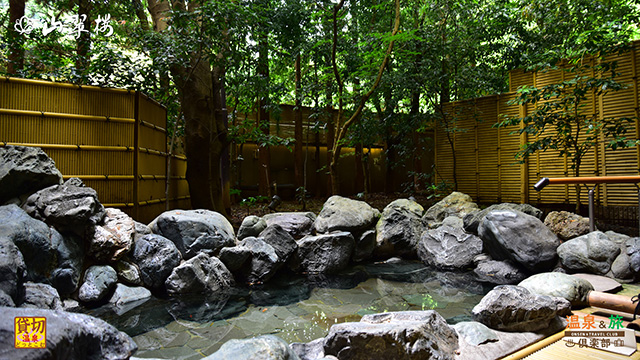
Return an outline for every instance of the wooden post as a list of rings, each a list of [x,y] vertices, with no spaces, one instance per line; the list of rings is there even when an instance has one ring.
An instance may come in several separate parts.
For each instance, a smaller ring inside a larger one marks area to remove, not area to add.
[[[497,201],[498,203],[502,202],[501,198],[502,188],[502,178],[501,157],[502,153],[501,148],[501,128],[497,128],[497,172],[498,176],[497,197]],[[500,97],[499,93],[496,97],[496,118],[499,118],[500,114]]]
[[[520,165],[521,169],[521,175],[520,179],[521,183],[520,190],[521,193],[520,200],[521,203],[528,203],[529,199],[529,191],[528,184],[529,178],[528,159],[525,159],[524,163]],[[520,118],[526,117],[527,109],[526,105],[521,105],[519,108],[519,114]],[[520,145],[522,146],[528,142],[528,138],[527,133],[523,132],[520,136]],[[524,124],[521,120],[520,125],[520,129],[524,129]]]
[[[134,121],[134,139],[133,170],[134,174],[133,185],[133,217],[135,220],[139,220],[139,153],[140,149],[139,140],[139,129],[140,123],[139,112],[140,92],[135,90],[134,97]]]

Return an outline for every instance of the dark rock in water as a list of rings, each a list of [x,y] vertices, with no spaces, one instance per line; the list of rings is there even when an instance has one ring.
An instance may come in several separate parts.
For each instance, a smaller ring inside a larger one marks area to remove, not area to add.
[[[571,275],[555,272],[548,272],[534,275],[522,281],[517,285],[525,288],[534,294],[550,296],[551,297],[560,297],[565,299],[575,306],[588,306],[588,293],[594,290],[593,286],[586,280]]]
[[[316,220],[316,215],[311,212],[287,212],[283,213],[279,213],[267,214],[262,217],[268,227],[275,225],[279,225],[283,230],[291,235],[295,239],[299,239],[307,235],[312,235],[314,228],[314,223]]]
[[[133,263],[127,258],[126,259],[122,259],[115,264],[114,268],[116,271],[118,276],[118,280],[123,283],[128,284],[140,286],[144,284],[141,277],[140,270],[137,265]]]
[[[373,254],[378,257],[400,256],[406,258],[417,258],[417,246],[425,229],[421,218],[424,212],[424,208],[417,203],[406,199],[399,199],[392,202],[385,207],[379,220],[376,226],[376,247]]]
[[[500,203],[502,204],[495,204],[490,206],[485,209],[472,212],[464,216],[464,230],[470,233],[478,234],[478,228],[484,219],[486,215],[493,211],[502,210],[516,210],[535,217],[542,220],[543,212],[540,210],[528,204]]]
[[[376,232],[373,228],[372,230],[368,230],[362,233],[360,236],[354,237],[355,241],[355,247],[353,257],[353,262],[360,262],[369,259],[372,255],[376,246]]]
[[[580,236],[588,234],[590,231],[589,219],[573,213],[565,211],[551,211],[544,220],[544,224],[562,240],[568,240]]]
[[[260,233],[259,237],[267,244],[273,247],[278,257],[280,263],[285,263],[288,259],[294,253],[298,246],[293,236],[285,229],[276,223],[268,226],[265,230]]]
[[[435,228],[439,227],[444,219],[450,216],[455,216],[462,219],[468,214],[479,209],[477,205],[470,196],[459,192],[452,192],[452,193],[435,204],[426,211],[422,219],[423,223],[429,228]]]
[[[272,335],[264,335],[258,337],[246,339],[235,339],[227,341],[218,351],[204,358],[203,360],[224,360],[228,359],[243,360],[300,360],[295,352],[289,348],[288,344],[284,340]]]
[[[171,304],[168,310],[174,320],[186,320],[191,322],[206,323],[229,318],[239,315],[247,310],[248,305],[245,298],[232,297],[228,292],[219,292],[221,293],[190,295],[183,295],[171,298]]]
[[[243,240],[234,248],[224,249],[221,252],[221,257],[224,261],[231,262],[240,260],[243,256],[242,254],[249,254],[242,266],[234,265],[234,274],[240,279],[248,283],[262,283],[270,279],[283,264],[274,248],[268,244],[261,238],[248,237]]]
[[[197,255],[198,253],[203,252],[211,256],[217,255],[222,247],[235,246],[235,237],[233,227],[223,215],[213,211],[200,209],[198,210],[173,210],[165,212],[160,215],[148,225],[154,233],[173,241],[185,260]]]
[[[135,229],[135,225],[133,219],[119,209],[107,208],[105,211],[105,216],[102,222],[96,226],[93,235],[90,240],[88,254],[101,263],[111,263],[117,261],[129,252],[132,246]]]
[[[428,311],[416,311],[367,315],[362,318],[360,322],[354,323],[342,323],[333,325],[324,341],[324,353],[335,356],[339,359],[351,359],[356,360],[363,359],[454,359],[456,350],[458,346],[458,335],[437,312],[430,310]]]
[[[182,257],[175,244],[169,240],[159,235],[153,234],[146,235],[136,240],[132,254],[132,259],[139,267],[142,280],[146,286],[155,289],[162,288],[167,278],[171,273],[174,268],[180,264]]]
[[[380,212],[365,202],[342,197],[337,195],[333,195],[325,202],[321,211],[317,217],[314,226],[317,233],[326,233],[338,231],[361,232],[372,228],[380,216]]]
[[[475,235],[466,233],[462,228],[456,228],[444,225],[437,228],[425,231],[418,245],[418,256],[425,264],[442,269],[465,269],[472,266],[474,258],[482,252],[483,244],[482,240]]]
[[[28,282],[24,284],[25,286],[25,294],[23,302],[19,306],[23,308],[37,308],[55,310],[63,310],[62,302],[56,289],[51,286],[46,284]]]
[[[200,253],[194,257],[184,262],[175,268],[165,282],[165,286],[169,294],[200,293],[217,293],[227,291],[234,283],[233,276],[219,259],[215,257],[211,257],[204,253]]]
[[[534,332],[550,327],[558,315],[563,315],[570,311],[570,304],[568,300],[533,294],[523,287],[511,285],[499,285],[488,293],[472,311],[474,320],[480,322],[493,329],[512,331]]]
[[[562,266],[570,272],[584,272],[599,275],[605,275],[610,271],[611,265],[620,252],[620,246],[612,241],[603,233],[599,231],[596,231],[567,241],[558,247],[557,252],[561,260]]]
[[[9,359],[42,359],[95,360],[107,359],[111,360],[128,359],[137,349],[135,342],[127,335],[102,320],[86,315],[42,309],[2,307],[0,311],[0,349],[0,356]],[[14,317],[46,317],[46,349],[26,349],[14,347]]]
[[[239,241],[247,237],[257,237],[267,226],[266,222],[264,219],[254,215],[251,215],[244,218],[238,232],[237,237]]]
[[[550,270],[557,264],[558,258],[557,249],[561,241],[536,217],[514,210],[500,210],[488,213],[477,230],[484,243],[484,249],[491,255],[494,260],[511,260],[521,265],[527,270],[535,273]]]
[[[239,246],[221,248],[218,258],[224,263],[228,270],[235,273],[237,271],[243,269],[247,261],[251,256],[251,249],[248,247],[237,245]],[[252,236],[247,238],[253,238]],[[247,239],[246,237],[243,241]]]
[[[47,282],[57,288],[60,294],[67,295],[73,292],[77,289],[82,267],[83,252],[80,244],[81,240],[73,235],[62,235],[53,228],[49,228],[44,222],[32,218],[24,211],[15,205],[0,206],[0,237],[10,240],[20,249],[27,269],[27,279],[36,282]]]
[[[143,287],[131,287],[119,283],[117,283],[113,294],[109,300],[109,302],[119,313],[124,313],[145,302],[151,298],[151,292],[147,289]]]
[[[284,284],[274,279],[274,281],[261,285],[251,287],[250,293],[248,296],[251,303],[257,306],[262,306],[267,307],[276,305],[279,306],[284,306],[297,303],[310,298],[312,289],[317,286],[313,283],[302,278],[294,280],[289,280],[289,283]]]
[[[65,232],[70,232],[82,237],[97,224],[101,222],[104,216],[105,212],[104,208],[98,199],[97,193],[94,189],[84,186],[80,180],[72,178],[68,180],[62,185],[55,185],[41,190],[35,193],[28,198],[22,208],[31,216],[46,223],[55,227],[58,231]]]
[[[39,148],[7,145],[0,148],[0,205],[11,199],[23,195],[29,195],[34,192],[53,185],[58,185],[63,183],[63,179],[62,175],[55,166],[54,162],[43,150]]]
[[[499,340],[497,333],[481,323],[473,321],[468,321],[464,322],[460,322],[452,326],[458,333],[466,342],[472,345],[477,346],[486,343],[486,342],[497,341]]]
[[[525,279],[527,276],[520,268],[508,260],[502,261],[489,260],[480,262],[474,270],[475,273],[480,281],[490,283],[501,285],[511,285],[516,284]]]
[[[348,265],[355,246],[355,242],[351,233],[345,231],[315,236],[308,236],[298,241],[298,248],[291,260],[290,265],[295,271],[307,273],[334,273],[343,269]]]
[[[84,276],[83,283],[80,287],[78,295],[78,299],[84,302],[96,302],[101,300],[115,287],[117,280],[117,273],[113,268],[107,265],[100,266],[92,266],[87,269]]]
[[[6,299],[2,302],[8,305],[12,303],[15,304],[20,302],[24,294],[24,284],[27,273],[27,269],[22,256],[17,246],[10,240],[0,235],[0,291],[11,299],[11,303]]]

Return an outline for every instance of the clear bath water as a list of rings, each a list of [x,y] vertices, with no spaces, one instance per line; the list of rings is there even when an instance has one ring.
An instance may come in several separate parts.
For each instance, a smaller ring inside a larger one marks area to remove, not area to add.
[[[451,324],[471,319],[471,310],[492,287],[476,281],[473,273],[441,272],[426,267],[420,262],[399,261],[391,263],[377,263],[353,266],[337,275],[308,277],[288,275],[285,271],[265,285],[249,288],[236,288],[232,294],[212,294],[161,299],[153,298],[142,305],[127,311],[121,308],[117,313],[107,306],[91,311],[92,315],[100,317],[130,335],[140,348],[134,356],[142,358],[178,359],[198,359],[217,351],[222,344],[231,339],[239,339],[268,334],[276,335],[288,342],[306,342],[325,336],[333,324],[358,320],[365,314],[393,311],[433,309],[437,311]]]

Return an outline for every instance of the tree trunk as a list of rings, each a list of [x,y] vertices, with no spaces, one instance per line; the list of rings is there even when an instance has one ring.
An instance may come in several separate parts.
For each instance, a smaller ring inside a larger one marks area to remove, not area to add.
[[[364,187],[365,189],[364,182],[365,182],[364,175],[364,164],[363,147],[362,143],[358,143],[355,148],[355,173],[354,182],[355,180],[354,188],[356,193],[364,192]]]
[[[266,79],[266,83],[262,85],[262,89],[258,91],[258,115],[256,124],[263,134],[268,136],[270,123],[269,114],[267,109],[268,103],[268,85],[269,79],[268,50],[268,45],[265,34],[259,44],[258,73],[262,79]],[[258,185],[259,194],[271,197],[270,174],[270,150],[268,145],[258,145],[259,161],[258,171],[259,173],[259,187]]]
[[[413,165],[413,190],[416,192],[420,192],[423,186],[422,186],[420,178],[420,174],[422,173],[422,162],[421,158],[422,150],[421,152],[422,146],[420,137],[417,131],[412,131],[412,143],[414,148]],[[412,93],[411,107],[410,112],[410,117],[413,121],[414,127],[420,123],[418,121],[414,121],[419,117],[419,110],[420,92],[417,90]]]
[[[10,75],[16,75],[24,68],[24,50],[22,46],[24,39],[21,39],[22,35],[16,32],[14,28],[14,24],[25,15],[25,0],[9,0],[9,14],[10,12],[9,20],[8,35],[9,51],[7,69],[7,73]]]
[[[295,120],[295,136],[294,159],[294,170],[296,186],[296,189],[304,186],[304,170],[303,141],[302,97],[301,90],[301,57],[299,53],[296,57],[295,66],[295,108],[294,112]]]

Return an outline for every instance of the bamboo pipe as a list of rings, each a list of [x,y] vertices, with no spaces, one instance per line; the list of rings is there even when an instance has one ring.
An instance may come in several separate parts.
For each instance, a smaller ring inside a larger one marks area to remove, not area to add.
[[[0,114],[19,116],[28,116],[50,118],[60,118],[90,121],[116,122],[123,123],[134,123],[136,120],[129,118],[114,117],[102,116],[86,115],[65,113],[47,112],[36,111],[28,110],[22,110],[8,109],[0,108]],[[165,129],[159,128],[163,130]]]
[[[589,184],[612,183],[640,183],[640,175],[633,176],[609,176],[587,177],[577,177],[555,178],[543,178],[534,185],[534,189],[538,191],[542,190],[546,185],[553,184]]]
[[[110,88],[104,88],[95,86],[83,85],[82,86],[68,83],[55,82],[39,80],[19,78],[13,77],[4,77],[4,81],[11,83],[33,84],[33,85],[54,87],[61,88],[65,88],[83,90],[88,90],[104,92],[109,92],[123,94],[129,94],[135,91],[130,90]]]
[[[10,145],[16,146],[39,147],[43,149],[75,150],[82,150],[105,151],[118,151],[125,152],[134,150],[134,147],[122,146],[104,146],[82,145],[75,145],[53,144],[22,143],[4,142],[0,142],[0,147]]]
[[[597,307],[633,314],[634,314],[637,304],[637,303],[632,302],[631,298],[626,296],[612,294],[596,291],[590,291],[588,294],[588,299],[587,301],[589,306]]]
[[[562,339],[564,336],[565,330],[560,331],[560,332],[550,336],[542,340],[511,354],[507,356],[502,358],[502,360],[513,360],[520,359],[524,358],[545,347]]]

